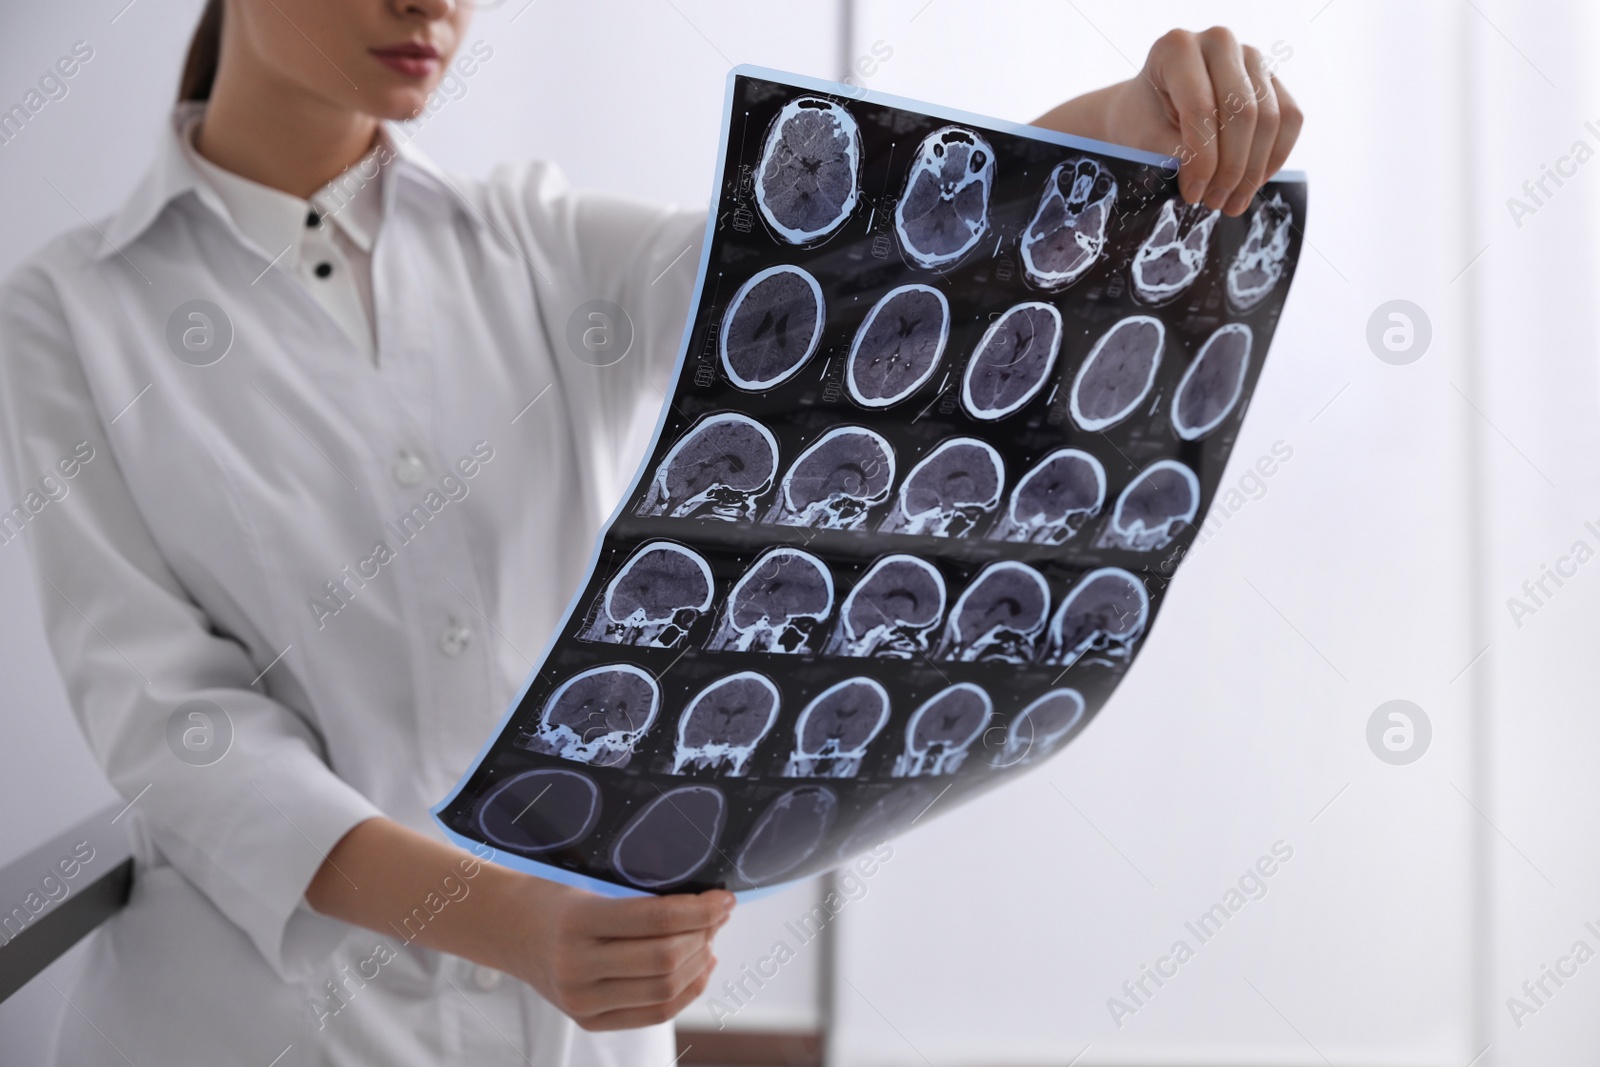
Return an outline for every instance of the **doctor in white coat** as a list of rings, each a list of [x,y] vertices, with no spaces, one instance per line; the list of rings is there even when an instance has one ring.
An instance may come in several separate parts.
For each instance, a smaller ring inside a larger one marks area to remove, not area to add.
[[[129,807],[137,864],[132,902],[96,936],[59,1036],[59,1064],[506,1064],[666,1066],[674,1061],[669,1020],[703,990],[713,966],[712,940],[734,903],[727,891],[614,901],[517,873],[444,842],[427,814],[473,759],[558,621],[604,519],[627,484],[670,381],[705,228],[705,212],[575,191],[546,163],[505,167],[483,181],[447,176],[421,156],[390,121],[417,115],[451,63],[464,73],[483,57],[458,50],[469,12],[453,0],[212,0],[194,39],[180,97],[148,173],[120,212],[55,240],[0,287],[0,443],[11,482],[41,501],[0,517],[32,550],[49,641],[85,737]],[[1237,215],[1295,141],[1300,115],[1259,54],[1220,29],[1163,36],[1139,77],[1063,104],[1040,124],[1180,155],[1183,193]],[[594,300],[615,304],[634,340],[623,360],[597,359],[568,333]]]

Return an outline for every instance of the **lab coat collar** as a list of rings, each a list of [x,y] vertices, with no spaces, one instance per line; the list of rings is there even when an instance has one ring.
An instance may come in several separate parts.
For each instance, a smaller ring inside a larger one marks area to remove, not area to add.
[[[104,240],[94,257],[100,260],[131,245],[156,222],[168,204],[190,192],[249,241],[234,223],[225,204],[197,168],[183,142],[185,128],[204,114],[205,101],[184,101],[175,106],[157,148],[156,157],[131,196],[102,231]],[[392,175],[413,180],[445,196],[474,226],[484,224],[483,216],[452,181],[416,147],[409,143],[409,133],[397,133],[394,124],[385,123],[380,133],[380,146],[347,172],[346,176],[372,160],[393,161]],[[364,249],[370,251],[377,225],[393,204],[396,182],[383,182],[379,212],[354,212],[344,219],[346,233]],[[313,202],[327,212],[344,206],[336,188],[343,175],[313,196]]]

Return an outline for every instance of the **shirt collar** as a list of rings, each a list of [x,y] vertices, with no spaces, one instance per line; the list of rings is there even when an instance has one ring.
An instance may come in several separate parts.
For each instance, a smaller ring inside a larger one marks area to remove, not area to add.
[[[137,188],[102,232],[105,239],[95,258],[103,258],[128,246],[152,226],[169,203],[190,192],[270,257],[297,239],[308,209],[305,201],[223,170],[200,157],[188,140],[189,130],[204,116],[204,101],[185,101],[174,107],[153,161]],[[395,162],[394,175],[415,179],[444,195],[476,225],[484,222],[480,211],[436,165],[389,123],[384,123],[373,151],[312,196],[312,204],[335,220],[356,245],[369,252],[379,225],[393,199],[395,183],[375,181],[383,163]],[[293,233],[288,230],[289,204],[294,204]]]

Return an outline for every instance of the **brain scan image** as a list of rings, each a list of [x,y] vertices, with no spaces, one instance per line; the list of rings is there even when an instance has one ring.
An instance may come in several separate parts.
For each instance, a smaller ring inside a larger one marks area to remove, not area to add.
[[[781,265],[763,269],[740,286],[722,320],[719,337],[722,365],[730,381],[741,389],[755,391],[773,387],[795,375],[814,353],[821,337],[825,315],[822,289],[814,276],[797,266]]]
[[[831,613],[834,601],[834,585],[831,572],[815,555],[796,549],[778,546],[761,555],[735,584],[721,608],[715,629],[705,648],[714,651],[793,653],[805,651],[812,634]]]
[[[1105,663],[1130,662],[1134,644],[1145,631],[1149,618],[1150,605],[1147,590],[1136,576],[1121,568],[1107,567],[1091,571],[1082,577],[1062,601],[1049,626],[1049,646],[1045,662],[1069,667],[1082,660]]]
[[[754,192],[761,215],[783,241],[797,246],[819,242],[841,227],[858,202],[861,143],[859,127],[849,111],[839,104],[814,96],[801,96],[785,105],[770,128],[757,170]]]
[[[896,761],[892,771],[893,777],[918,777],[954,774],[964,761],[971,746],[989,722],[994,709],[991,699],[982,688],[972,683],[962,682],[949,686],[917,708],[906,726],[905,749]]]
[[[1022,665],[1034,662],[1037,641],[1045,629],[1049,612],[1049,586],[1037,570],[1018,561],[1001,560],[989,564],[968,584],[949,614],[937,659],[966,662],[1000,662]]]
[[[1151,464],[1138,474],[1120,495],[1098,547],[1112,546],[1135,551],[1155,551],[1165,548],[1197,516],[1200,500],[1200,483],[1194,472],[1180,461],[1160,460]]]
[[[1133,315],[1118,321],[1098,339],[1074,379],[1070,399],[1072,418],[1083,429],[1093,431],[1105,430],[1127,418],[1145,399],[1154,383],[1161,359],[1165,340],[1165,326],[1160,320],[1146,315]]]
[[[1083,718],[1086,708],[1085,700],[1076,689],[1059,687],[1036,699],[1021,711],[1008,728],[1003,751],[993,762],[995,767],[1006,767],[1033,762],[1047,757]]]
[[[939,796],[942,788],[926,782],[908,781],[899,788],[882,796],[866,810],[840,844],[836,852],[837,858],[846,859],[855,856],[905,831],[922,816]]]
[[[802,785],[782,794],[761,814],[734,863],[736,873],[748,885],[755,886],[773,883],[808,859],[822,843],[832,825],[838,804],[837,795],[822,785]]]
[[[1031,283],[1050,292],[1064,289],[1082,277],[1100,257],[1106,245],[1106,229],[1115,205],[1118,187],[1110,170],[1096,160],[1081,157],[1064,161],[1053,169],[1035,214],[1021,236],[1020,249],[1025,275]]]
[[[1262,202],[1252,215],[1246,239],[1237,252],[1226,273],[1226,291],[1229,304],[1236,312],[1243,313],[1249,311],[1271,292],[1284,273],[1288,256],[1293,213],[1278,192],[1270,200]]]
[[[960,437],[943,441],[912,469],[901,486],[892,509],[879,526],[879,532],[944,537],[963,537],[998,506],[1005,480],[1004,460],[993,446],[975,438]]]
[[[541,768],[516,775],[500,783],[484,796],[477,809],[477,823],[488,840],[501,847],[525,854],[550,852],[572,846],[589,835],[599,818],[601,802],[598,788],[592,779],[579,771],[556,768]]]
[[[718,770],[728,777],[741,777],[756,747],[771,729],[779,714],[780,696],[777,688],[766,676],[750,671],[743,671],[723,678],[707,686],[691,700],[680,718],[672,774],[682,774],[688,771]]]
[[[946,345],[951,325],[948,300],[940,290],[917,282],[892,289],[871,307],[854,337],[846,363],[845,383],[852,400],[867,408],[883,408],[907,399],[934,375]]]
[[[1203,203],[1185,204],[1179,197],[1165,201],[1160,209],[1156,225],[1137,251],[1130,267],[1134,297],[1149,305],[1160,306],[1177,298],[1196,280],[1205,265],[1211,235],[1221,211],[1208,208]]]
[[[816,777],[849,778],[857,774],[868,747],[887,723],[890,712],[889,696],[883,686],[871,678],[861,676],[846,679],[827,688],[805,707],[795,724],[795,747],[783,771],[785,777]]]
[[[721,792],[708,784],[691,784],[665,791],[645,805],[619,834],[611,851],[612,867],[632,885],[651,890],[665,889],[687,880],[711,858],[725,824],[727,805]]]
[[[1243,323],[1228,323],[1217,329],[1204,343],[1195,359],[1185,371],[1178,385],[1171,408],[1171,422],[1178,435],[1185,440],[1198,440],[1215,430],[1235,408],[1242,394],[1248,369],[1253,339],[1251,328]]]
[[[676,646],[692,625],[712,607],[714,584],[711,569],[702,556],[680,545],[663,540],[643,545],[627,561],[596,601],[589,624],[579,635],[580,639],[616,644],[671,648]]]
[[[841,426],[828,431],[798,456],[780,482],[778,496],[763,521],[770,524],[826,529],[861,530],[871,508],[887,502],[896,474],[895,451],[882,436],[861,426]]]
[[[610,664],[585,670],[564,681],[547,699],[528,745],[533,751],[603,767],[625,767],[637,743],[656,718],[660,705],[660,691],[654,678],[641,668],[628,664]]]
[[[778,445],[770,430],[743,414],[724,412],[706,416],[685,432],[662,460],[636,513],[641,517],[702,518],[730,521],[754,521],[758,499],[772,488],[778,465]]]
[[[994,152],[988,143],[974,131],[948,125],[929,134],[915,152],[904,192],[895,207],[895,228],[908,259],[917,266],[934,270],[947,268],[973,249],[989,230],[989,200],[995,172]]]
[[[1079,449],[1066,448],[1052,452],[1020,479],[1012,491],[1007,508],[988,536],[994,540],[1050,545],[1062,544],[1073,537],[1091,519],[1099,514],[1106,497],[1106,476],[1102,463],[1092,455]]]
[[[943,577],[933,565],[912,555],[895,554],[882,557],[868,569],[845,599],[827,652],[833,656],[909,658],[927,653],[930,632],[941,622],[946,606],[946,585]]]
[[[1061,314],[1052,304],[1028,301],[1010,308],[988,327],[963,375],[962,404],[967,413],[980,420],[991,421],[1010,415],[1032,400],[1044,386],[1055,366],[1062,335]]]

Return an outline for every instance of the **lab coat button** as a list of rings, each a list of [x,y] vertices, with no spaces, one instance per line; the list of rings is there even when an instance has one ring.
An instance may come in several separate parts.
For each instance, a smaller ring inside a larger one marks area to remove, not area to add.
[[[454,625],[444,631],[439,640],[439,647],[444,654],[452,658],[459,656],[470,642],[472,634],[470,629],[463,625]]]
[[[502,977],[501,973],[491,968],[480,965],[474,968],[472,977],[474,985],[480,990],[486,992],[491,991],[499,985]]]
[[[409,452],[402,452],[396,462],[393,469],[393,475],[396,481],[402,485],[411,486],[417,485],[423,480],[425,472],[422,460],[414,454]]]

